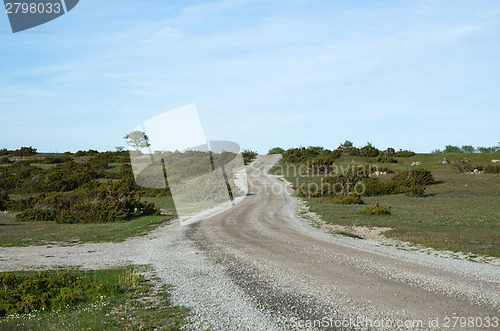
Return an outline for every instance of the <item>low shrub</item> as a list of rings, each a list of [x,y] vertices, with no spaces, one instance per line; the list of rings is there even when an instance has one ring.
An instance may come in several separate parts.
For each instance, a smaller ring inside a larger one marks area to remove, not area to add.
[[[484,173],[495,174],[499,174],[500,172],[500,165],[486,165],[483,169]]]
[[[406,150],[398,150],[400,151],[396,152],[394,156],[399,157],[411,157],[415,155],[416,155],[416,153],[412,151]]]
[[[395,156],[396,152],[394,148],[390,147],[385,151],[384,152],[384,153],[389,155],[390,156]]]
[[[122,208],[120,201],[116,200],[104,200],[106,201],[84,202],[79,202],[71,206],[70,210],[61,210],[56,218],[56,223],[104,223],[122,220],[128,215],[126,208]]]
[[[414,197],[425,197],[426,186],[424,185],[413,185],[409,187],[405,193],[407,196]]]
[[[411,170],[404,170],[399,172],[393,176],[392,180],[398,183],[398,185],[403,186],[410,187],[416,185],[420,185],[424,186],[434,184],[435,180],[430,170],[422,169],[413,169]]]
[[[376,148],[372,146],[368,145],[363,147],[359,150],[359,154],[360,156],[371,157],[377,157],[380,153],[380,151]]]
[[[413,170],[405,170],[397,173],[388,181],[383,181],[376,177],[371,177],[369,173],[358,171],[348,172],[334,176],[328,177],[324,177],[320,183],[308,182],[294,188],[296,195],[304,197],[334,197],[341,195],[360,194],[366,196],[374,196],[398,194],[405,194],[409,196],[425,196],[425,192],[426,186],[434,183],[435,181],[430,171],[425,169],[417,169]]]
[[[60,164],[71,160],[72,159],[68,156],[47,156],[49,157],[45,157],[42,161],[42,163],[47,164]]]
[[[9,157],[5,156],[3,157],[1,157],[0,160],[0,164],[9,164],[11,163]]]
[[[31,165],[29,161],[19,161],[4,169],[0,166],[0,189],[9,191],[11,193],[18,193],[22,194],[31,193],[54,192],[62,192],[71,191],[94,179],[101,178],[105,176],[104,170],[107,168],[108,164],[97,159],[91,159],[85,162],[76,162],[71,160],[57,165],[48,169],[41,169]]]
[[[122,189],[123,182],[119,182],[102,184],[96,182],[92,182],[70,194],[54,193],[42,194],[37,197],[32,197],[28,199],[22,199],[16,202],[16,206],[12,209],[23,210],[15,217],[19,221],[54,221],[67,224],[78,223],[105,223],[118,221],[133,216],[160,215],[160,209],[150,202],[140,202],[137,192]]]
[[[0,211],[8,210],[11,204],[11,201],[7,192],[5,191],[0,191]]]
[[[362,183],[360,183],[363,178],[368,178],[369,174],[367,172],[365,167],[354,167],[349,171],[345,171],[332,176],[323,177],[320,183],[310,182],[304,183],[299,186],[294,187],[296,195],[304,197],[335,197],[339,195],[344,195],[355,194],[358,189],[361,190],[357,185]]]
[[[359,194],[353,193],[355,194],[347,194],[337,195],[326,198],[325,197],[325,201],[336,204],[358,204],[363,206],[364,202]]]
[[[20,213],[16,215],[16,219],[17,221],[26,222],[42,222],[53,221],[54,219],[54,213],[49,211],[38,209],[33,208],[29,208],[24,210]]]
[[[389,182],[383,182],[376,178],[369,178],[363,179],[363,183],[365,186],[365,195],[372,196],[382,195],[399,194],[403,193],[409,196],[424,196],[426,186],[433,184],[435,180],[430,171],[425,169],[416,169],[414,170],[404,170],[397,173],[393,176]]]
[[[101,163],[113,163],[126,163],[130,162],[130,155],[128,151],[117,151],[113,152],[109,151],[100,153],[93,153],[96,151],[92,151],[92,158],[99,160],[100,160]]]
[[[354,156],[359,156],[360,154],[360,149],[355,147],[351,147],[351,148],[345,150],[349,155]]]
[[[137,214],[144,215],[160,215],[161,213],[159,208],[154,205],[154,203],[148,202],[138,202],[140,203],[136,203],[134,212]]]
[[[317,152],[319,154],[320,154],[325,150],[324,147],[320,146],[310,146],[306,148],[309,150],[311,150]]]
[[[255,160],[258,154],[257,152],[249,150],[244,150],[242,154],[243,156],[243,160],[246,165],[251,163],[251,162]]]
[[[7,210],[14,212],[21,212],[27,209],[34,208],[36,208],[38,199],[37,197],[28,197],[30,198],[26,198],[17,200],[9,200],[9,202],[7,205]]]
[[[394,194],[405,193],[395,189],[398,188],[393,181],[388,182],[384,182],[377,178],[366,178],[362,180],[364,188],[364,196],[372,196],[389,195]]]
[[[42,309],[48,312],[65,309],[73,309],[82,304],[89,302],[93,297],[100,296],[114,295],[122,291],[118,285],[108,284],[83,280],[76,276],[65,273],[59,275],[50,274],[46,272],[39,272],[29,276],[25,276],[10,272],[0,274],[0,317],[7,315],[26,314],[37,311]]]
[[[375,205],[369,206],[357,212],[361,214],[372,215],[390,215],[391,213],[391,206],[385,207],[379,205],[381,204],[377,203]]]
[[[75,153],[74,156],[78,157],[87,156],[93,156],[99,153],[97,150],[88,149],[90,150],[86,151],[80,150]]]
[[[479,165],[475,165],[471,163],[471,159],[469,158],[465,158],[460,161],[454,162],[453,161],[452,165],[455,170],[460,173],[466,173],[471,172],[477,169],[481,172],[483,170],[483,166]]]
[[[300,163],[305,162],[309,160],[311,160],[317,156],[321,153],[316,149],[312,149],[301,147],[303,148],[295,148],[286,150],[283,154],[283,158],[281,159],[285,162],[294,163]]]
[[[377,157],[376,162],[381,163],[398,163],[398,161],[392,157],[388,153],[384,153],[382,154],[381,154]]]
[[[368,145],[361,148],[359,148],[353,147],[346,150],[347,151],[349,155],[354,156],[375,157],[376,157],[380,154],[380,150],[370,145]]]
[[[20,149],[16,150],[13,151],[11,155],[14,156],[27,156],[36,155],[37,153],[37,149],[33,148],[31,146],[29,147],[21,147]]]
[[[320,157],[324,157],[328,156],[334,158],[340,158],[342,155],[343,151],[340,149],[333,150],[325,149],[320,153]]]
[[[333,151],[325,150],[320,156],[313,160],[308,163],[309,168],[314,172],[311,173],[320,174],[326,174],[330,173],[333,169],[332,170],[332,165],[334,164],[336,159],[337,159],[341,156],[341,152],[337,151]]]

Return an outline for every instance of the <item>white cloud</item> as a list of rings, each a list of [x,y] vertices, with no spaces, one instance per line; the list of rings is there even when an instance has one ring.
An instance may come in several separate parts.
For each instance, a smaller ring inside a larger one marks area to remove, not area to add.
[[[177,38],[181,36],[183,32],[183,31],[177,28],[174,28],[170,26],[166,26],[168,27],[161,28],[161,29],[157,31],[156,36],[162,37],[165,38]]]
[[[118,29],[114,20],[74,39],[54,35],[15,51],[4,61],[1,87],[10,85],[11,90],[3,88],[0,92],[3,101],[14,95],[23,95],[36,101],[40,98],[54,96],[61,93],[79,101],[73,106],[70,102],[52,106],[47,101],[46,112],[62,112],[66,106],[106,113],[112,104],[116,113],[123,113],[124,122],[133,122],[163,109],[196,102],[202,116],[209,111],[212,132],[223,134],[221,127],[231,127],[232,140],[249,134],[248,142],[256,136],[265,143],[273,125],[277,126],[276,136],[299,140],[303,137],[289,135],[308,123],[321,126],[314,134],[329,134],[328,124],[352,116],[367,116],[374,111],[390,115],[403,130],[410,130],[405,121],[413,112],[422,115],[450,114],[458,107],[473,105],[478,112],[489,104],[492,110],[499,102],[493,91],[498,82],[499,61],[494,56],[498,43],[493,43],[499,23],[498,16],[484,15],[485,11],[471,4],[472,15],[462,10],[439,17],[443,11],[439,3],[429,3],[416,14],[406,5],[393,4],[390,9],[350,3],[342,5],[334,2],[321,1],[281,3],[277,1],[241,0],[207,1],[184,9],[163,3],[154,6],[154,1],[148,1],[146,5],[157,9],[158,15],[127,16],[134,8],[124,12]],[[454,58],[449,55],[472,51],[493,54],[488,64],[472,57]],[[33,59],[15,67],[6,65],[18,54],[27,57],[28,52],[37,52]],[[460,78],[472,72],[478,73],[467,87]],[[15,106],[25,114],[33,110],[18,100]],[[366,124],[367,133],[377,135]],[[474,96],[474,100],[465,100],[465,96]],[[487,69],[490,76],[481,76]],[[5,110],[8,100],[1,104]],[[84,125],[73,122],[67,125]]]

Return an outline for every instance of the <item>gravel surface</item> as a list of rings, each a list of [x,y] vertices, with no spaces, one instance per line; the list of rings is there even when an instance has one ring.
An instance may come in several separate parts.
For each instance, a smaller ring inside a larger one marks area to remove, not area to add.
[[[481,329],[476,323],[500,317],[500,266],[446,258],[415,251],[405,251],[376,242],[329,235],[310,226],[307,221],[297,216],[298,200],[290,196],[285,183],[265,173],[279,158],[275,156],[263,156],[253,163],[249,171],[250,194],[235,207],[185,226],[176,222],[158,229],[149,235],[130,239],[120,243],[87,244],[64,247],[36,247],[0,248],[0,271],[51,268],[59,266],[76,266],[92,269],[131,264],[152,265],[151,272],[167,283],[174,285],[173,298],[175,303],[190,307],[194,314],[191,325],[192,329],[232,330],[331,329],[381,330],[413,329],[436,330],[445,329],[445,317],[477,317],[471,330]],[[439,325],[428,324],[438,319]]]

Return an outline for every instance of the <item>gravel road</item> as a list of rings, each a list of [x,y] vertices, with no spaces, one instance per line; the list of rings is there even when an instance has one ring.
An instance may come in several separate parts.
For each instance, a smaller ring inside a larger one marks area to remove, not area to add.
[[[442,330],[455,325],[456,329],[479,330],[500,330],[500,266],[444,258],[413,251],[405,251],[368,241],[330,235],[312,227],[297,216],[297,200],[289,195],[285,183],[267,174],[267,170],[278,160],[278,156],[261,156],[249,167],[249,195],[235,207],[187,226],[181,226],[176,222],[158,229],[149,235],[130,239],[121,243],[86,244],[66,247],[40,247],[0,248],[0,271],[49,268],[59,266],[78,266],[92,269],[125,264],[148,264],[152,266],[151,271],[167,283],[174,285],[174,302],[191,308],[194,314],[191,327],[195,329],[230,330],[242,329],[251,330],[311,329],[398,330],[404,329],[427,330]]]

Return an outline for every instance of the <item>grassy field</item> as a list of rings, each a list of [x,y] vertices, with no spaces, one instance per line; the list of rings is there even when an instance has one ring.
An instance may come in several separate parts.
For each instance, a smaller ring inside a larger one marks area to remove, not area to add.
[[[0,245],[5,247],[12,246],[46,245],[51,244],[69,245],[90,242],[122,241],[129,237],[145,234],[153,230],[158,226],[167,222],[173,218],[173,216],[147,216],[139,217],[133,220],[108,223],[70,224],[59,224],[55,222],[18,222],[12,214],[0,213]]]
[[[384,206],[392,206],[391,215],[365,215],[357,213],[365,206],[333,204],[320,198],[306,199],[311,210],[321,215],[323,220],[328,223],[351,226],[388,227],[394,229],[384,234],[389,237],[420,244],[437,249],[500,257],[500,174],[487,174],[475,175],[460,173],[450,164],[443,165],[439,162],[445,157],[452,162],[459,161],[466,157],[472,159],[472,165],[479,166],[490,164],[492,159],[500,159],[499,153],[485,154],[420,154],[407,158],[396,158],[399,162],[395,164],[385,164],[367,163],[367,158],[344,155],[335,163],[339,166],[366,165],[390,168],[396,171],[404,169],[421,168],[430,170],[438,183],[428,186],[425,198],[409,197],[405,195],[394,195],[370,197],[363,197],[364,203],[372,205],[378,202]],[[282,171],[292,164],[282,163],[272,169],[273,173],[285,175],[290,182],[299,184],[309,181],[318,181],[320,177],[300,176]],[[411,162],[422,162],[420,166],[412,167]]]
[[[8,314],[0,319],[0,330],[155,330],[159,329],[174,330],[181,330],[190,311],[184,307],[172,305],[169,299],[169,286],[160,286],[156,280],[148,280],[143,277],[141,268],[133,268],[129,267],[122,269],[111,269],[96,271],[59,270],[46,272],[42,274],[31,272],[20,272],[10,273],[3,280],[25,277],[17,286],[11,281],[11,286],[0,289],[0,310],[3,316],[8,310],[23,310],[21,314]],[[61,283],[62,278],[66,280],[60,289],[44,288],[43,282],[54,283]],[[19,294],[18,299],[14,299],[13,291]],[[68,275],[73,279],[68,281]]]
[[[20,157],[3,157],[8,161],[0,166],[0,196],[8,196],[3,205],[0,197],[0,211],[7,208],[8,212],[0,212],[0,246],[17,246],[61,244],[65,245],[90,242],[121,241],[127,238],[148,233],[161,224],[177,217],[172,197],[157,197],[158,192],[144,191],[142,187],[130,187],[127,180],[133,179],[132,169],[123,173],[123,167],[128,165],[128,153],[83,153],[88,155],[79,156],[57,153],[43,153]],[[77,200],[60,207],[67,213],[77,203],[86,203],[83,209],[95,214],[96,223],[77,223],[70,218],[62,221],[54,216],[61,214],[61,210],[56,210],[56,206],[61,205],[61,198],[54,195],[60,193],[69,198],[72,194],[79,194]],[[161,210],[161,216],[150,216],[158,213],[153,211],[133,213],[130,208],[119,217],[113,218],[113,207],[102,202],[117,203],[120,208],[134,204],[136,211],[141,208],[140,204],[147,202],[153,203]],[[54,221],[17,221],[15,215],[27,209],[48,210],[53,211]],[[15,206],[22,200],[37,199],[41,196],[48,196],[50,201],[41,199],[34,203],[20,207]],[[91,181],[101,191],[91,187],[79,193],[76,188],[80,189]],[[102,222],[103,218],[98,218],[100,212],[104,215],[107,207],[108,211],[106,222]],[[112,187],[121,181],[122,185],[118,190]],[[89,201],[85,202],[85,194],[89,194]],[[22,188],[26,184],[32,185],[30,187]],[[77,178],[89,178],[82,181]]]
[[[90,155],[78,156],[42,153],[26,157],[4,157],[0,170],[0,209],[5,211],[0,211],[0,246],[59,245],[71,245],[89,242],[99,242],[122,241],[130,237],[147,234],[159,226],[177,218],[172,197],[157,197],[163,193],[128,184],[133,177],[131,170],[123,172],[128,162],[128,156],[117,153],[101,153],[94,158]],[[129,268],[94,271],[64,270],[47,271],[42,273],[26,272],[0,273],[0,330],[154,330],[159,329],[182,330],[189,312],[186,308],[172,305],[169,299],[169,285],[161,285],[157,279],[147,280],[143,277],[145,267],[127,267]],[[64,212],[70,213],[73,206],[80,204],[89,217],[84,221],[70,217],[64,222],[60,216]],[[31,210],[40,213],[51,211],[51,218],[20,220],[19,214]],[[105,213],[119,208],[125,213]],[[146,202],[152,202],[160,209],[148,207]],[[69,204],[67,199],[74,198]],[[88,188],[84,186],[92,182]]]

